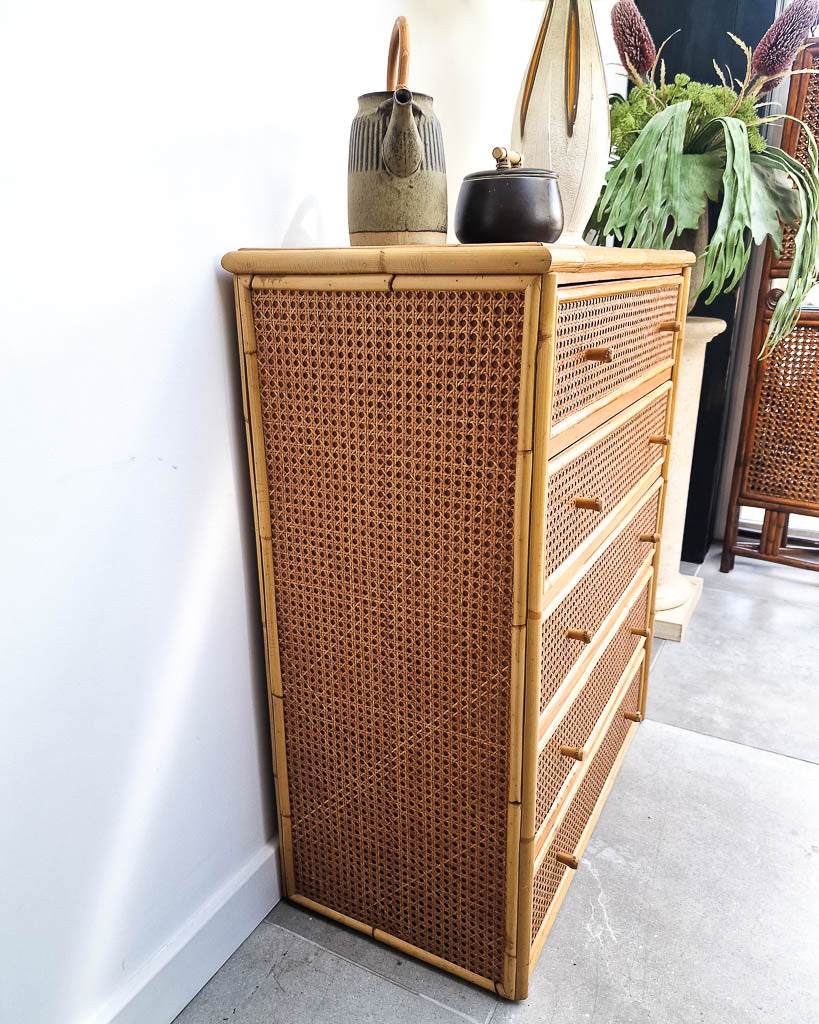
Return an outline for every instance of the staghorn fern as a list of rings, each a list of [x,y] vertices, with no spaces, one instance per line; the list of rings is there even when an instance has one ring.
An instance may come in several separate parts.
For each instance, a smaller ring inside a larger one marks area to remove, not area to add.
[[[669,83],[661,73],[659,85],[655,83],[659,54],[649,73],[637,69],[629,51],[627,66],[635,86],[626,100],[615,100],[612,105],[613,163],[588,228],[599,240],[611,235],[626,247],[669,248],[683,231],[696,228],[709,200],[721,203],[717,224],[703,258],[703,280],[700,290],[708,303],[736,287],[748,265],[753,246],[769,238],[778,253],[786,224],[796,228],[795,253],[787,283],[773,314],[762,355],[767,355],[792,329],[806,296],[819,279],[819,151],[810,129],[800,121],[807,140],[807,168],[780,150],[767,145],[759,134],[759,126],[786,116],[761,117],[762,97],[774,76],[811,73],[807,70],[789,71],[783,65],[792,61],[798,33],[788,29],[786,54],[772,64],[763,60],[765,46],[755,54],[740,40],[731,35],[746,57],[745,79],[728,81],[718,67],[721,86],[707,86],[680,75]],[[781,17],[775,25],[780,35],[788,25]],[[807,8],[819,0],[799,0]]]

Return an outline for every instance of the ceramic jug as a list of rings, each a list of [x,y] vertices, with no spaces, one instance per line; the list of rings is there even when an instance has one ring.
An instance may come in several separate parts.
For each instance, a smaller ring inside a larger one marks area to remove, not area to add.
[[[440,124],[432,109],[432,97],[419,93],[412,93],[407,86],[409,63],[409,32],[406,19],[400,16],[395,22],[390,43],[387,74],[387,91],[369,93],[359,97],[359,107],[351,128],[348,170],[348,219],[351,245],[445,244],[447,228],[447,190],[443,143]]]
[[[521,87],[513,120],[512,147],[523,154],[527,164],[550,168],[558,174],[565,218],[561,243],[584,244],[582,237],[601,190],[608,166],[610,148],[608,91],[591,0],[548,0],[541,25]]]

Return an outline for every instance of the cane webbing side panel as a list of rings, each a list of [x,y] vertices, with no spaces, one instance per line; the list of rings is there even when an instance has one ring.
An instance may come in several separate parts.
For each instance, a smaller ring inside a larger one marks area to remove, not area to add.
[[[743,496],[763,500],[783,499],[819,510],[819,322],[802,322],[776,346],[770,357],[760,364],[756,407],[750,433],[751,445],[742,487]]]
[[[545,578],[549,577],[598,526],[662,456],[662,449],[650,442],[649,437],[664,435],[666,427],[668,396],[667,390],[639,412],[549,476],[547,508]],[[574,507],[575,497],[600,499],[603,512]]]
[[[545,820],[562,787],[578,763],[560,753],[560,746],[582,749],[586,744],[637,649],[643,642],[641,637],[632,633],[633,628],[645,629],[648,624],[649,589],[647,584],[630,610],[623,623],[612,637],[602,656],[594,666],[580,694],[557,726],[541,752],[538,760],[536,822],[538,829]]]
[[[678,286],[649,288],[631,293],[568,300],[559,303],[557,321],[553,407],[553,425],[557,424],[567,417],[584,409],[608,393],[650,371],[653,366],[671,361],[674,354],[674,335],[670,332],[658,332],[658,324],[677,320]],[[611,348],[611,362],[588,361],[581,358],[584,350],[602,347]]]
[[[491,980],[502,978],[505,916],[514,509],[524,305],[521,292],[449,291],[370,292],[254,290],[252,298],[269,495],[296,893]]]
[[[562,820],[535,876],[533,889],[532,942],[537,935],[566,872],[572,870],[555,858],[556,852],[574,853],[594,810],[632,725],[622,714],[627,711],[634,712],[638,709],[640,684],[643,669],[641,665],[616,712],[603,740],[585,774],[578,790]]]
[[[654,535],[657,529],[661,492],[657,492],[637,510],[621,533],[588,572],[544,621],[541,630],[541,699],[540,708],[542,712],[586,649],[585,643],[566,636],[568,629],[586,629],[593,639],[599,628],[632,583],[636,573],[653,552],[653,544],[640,540],[641,536]]]
[[[788,102],[788,113],[798,118],[806,123],[815,136],[819,135],[819,79],[816,74],[798,75],[791,79],[791,89],[798,89],[803,101],[792,109],[793,101]],[[788,269],[793,260],[797,230],[786,225],[783,232],[783,244],[778,258],[774,257],[774,265],[776,269]],[[799,127],[794,156],[803,166],[808,167],[808,153],[805,132]],[[819,46],[813,44],[805,55],[805,59],[799,63],[807,69],[819,70]]]

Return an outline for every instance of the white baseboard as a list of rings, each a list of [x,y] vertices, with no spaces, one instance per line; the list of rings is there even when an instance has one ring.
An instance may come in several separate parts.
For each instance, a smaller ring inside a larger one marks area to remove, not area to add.
[[[281,899],[277,839],[262,848],[219,890],[188,919],[174,936],[131,976],[89,1020],[87,1024],[169,1024]]]

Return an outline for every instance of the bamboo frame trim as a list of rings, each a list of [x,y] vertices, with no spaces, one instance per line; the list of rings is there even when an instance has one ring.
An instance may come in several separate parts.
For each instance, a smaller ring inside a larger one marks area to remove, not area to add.
[[[266,463],[257,439],[262,438],[255,337],[250,299],[250,278],[238,277],[235,281],[239,353],[248,446],[248,453],[258,561],[262,624],[265,652],[276,809],[279,828],[283,883],[285,895],[292,893],[295,887],[290,826],[290,807],[285,749],[282,693],[275,609],[275,597],[272,574],[272,551]]]
[[[250,286],[252,290],[341,291],[390,291],[392,285],[393,275],[375,274],[353,274],[328,276],[291,275],[269,276],[257,275],[252,277]]]
[[[536,832],[534,843],[535,857],[534,868],[535,874],[541,866],[549,845],[561,823],[601,744],[636,673],[645,663],[645,641],[639,643],[617,683],[614,691],[593,729],[589,739],[584,747],[584,759],[576,764],[563,786],[547,816]]]
[[[668,274],[694,262],[693,254],[678,250],[663,251],[532,243],[511,243],[495,245],[392,246],[381,248],[375,247],[279,249],[248,248],[226,253],[221,262],[224,269],[235,274],[258,274],[263,275],[294,274],[397,273],[401,274],[494,273],[544,274],[555,271],[599,270],[603,273],[629,269]]]
[[[538,757],[553,733],[580,695],[590,673],[595,667],[654,575],[654,552],[649,552],[640,569],[633,579],[625,593],[606,618],[598,631],[600,638],[595,637],[587,649],[591,651],[587,658],[581,657],[568,674],[541,714],[538,725]]]
[[[819,571],[819,565],[808,560],[796,558],[782,553],[794,549],[788,548],[780,548],[780,554],[772,556],[760,552],[758,548],[744,546],[740,544],[735,544],[729,549],[735,554],[758,560],[787,565],[797,568]]]
[[[533,465],[533,455],[531,451],[518,452],[515,485],[515,510],[512,539],[513,543],[513,589],[512,626],[524,626],[527,621],[527,586],[530,522],[530,511]]]
[[[518,889],[516,904],[516,949],[514,997],[522,999],[528,989],[528,949],[531,930],[533,871],[533,844],[536,791],[536,756],[540,682],[540,636],[528,630],[525,654],[525,681],[521,743],[521,783],[519,823],[519,842],[517,851]],[[555,274],[548,274],[542,282],[534,381],[535,389],[532,444],[533,458],[527,591],[531,599],[534,581],[542,579],[544,557],[548,440],[553,384],[554,358],[554,341],[557,311],[557,283]]]
[[[518,411],[518,451],[515,488],[515,506],[514,519],[512,663],[510,673],[509,780],[507,817],[505,947],[504,945],[502,992],[512,998],[516,988],[518,937],[518,899],[520,887],[520,846],[526,679],[528,573],[529,569],[533,468],[533,444],[537,354],[540,334],[542,286],[538,278],[527,282],[525,289],[523,333]]]
[[[658,584],[667,488],[671,454],[673,446],[673,429],[678,390],[678,384],[690,288],[691,268],[686,266],[683,271],[683,283],[678,295],[677,312],[677,320],[683,324],[682,331],[675,333],[674,354],[674,364],[672,372],[672,388],[666,414],[666,433],[670,438],[670,443],[664,446],[662,473],[663,483],[659,506],[657,529],[660,539],[654,546],[654,574],[650,586],[648,627],[649,635],[646,641],[646,653],[640,690],[638,710],[645,719],[656,610],[656,596]]]
[[[628,732],[612,769],[600,795],[585,830],[578,849],[581,855],[595,827],[621,767],[639,724],[634,722]],[[530,957],[531,969],[535,965],[567,891],[577,872],[571,870],[566,872],[542,925],[532,943]]]
[[[659,288],[679,286],[683,284],[683,278],[681,274],[672,276],[631,279],[624,281],[563,286],[558,289],[558,300],[561,304],[584,299],[609,297],[615,295],[630,294],[634,292]]]
[[[295,892],[287,896],[290,900],[339,923],[354,929],[410,955],[415,958],[439,968],[490,991],[497,991],[495,983],[428,952],[412,945],[375,927],[367,925]]]
[[[779,511],[794,514],[817,516],[817,506],[809,506],[797,499],[789,499],[785,497],[778,497],[774,499],[769,499],[757,492],[740,490],[738,497],[738,504],[761,508],[772,511]]]
[[[542,291],[541,278],[537,278],[528,284],[525,290],[523,355],[521,378],[521,392],[519,406],[519,421],[518,444],[519,450],[531,452],[533,448],[535,393],[535,379],[539,338]]]
[[[425,290],[446,291],[525,291],[540,281],[539,276],[506,274],[486,275],[469,274],[455,275],[408,275],[396,274],[392,280],[392,290],[397,291]]]
[[[525,659],[527,636],[527,627],[512,627],[512,660],[510,694],[509,781],[507,810],[506,880],[506,896],[505,937],[503,969],[503,991],[514,993],[517,947],[517,897],[519,886],[519,868],[518,851],[520,840],[521,802],[521,780],[523,737],[523,719],[525,684]]]

